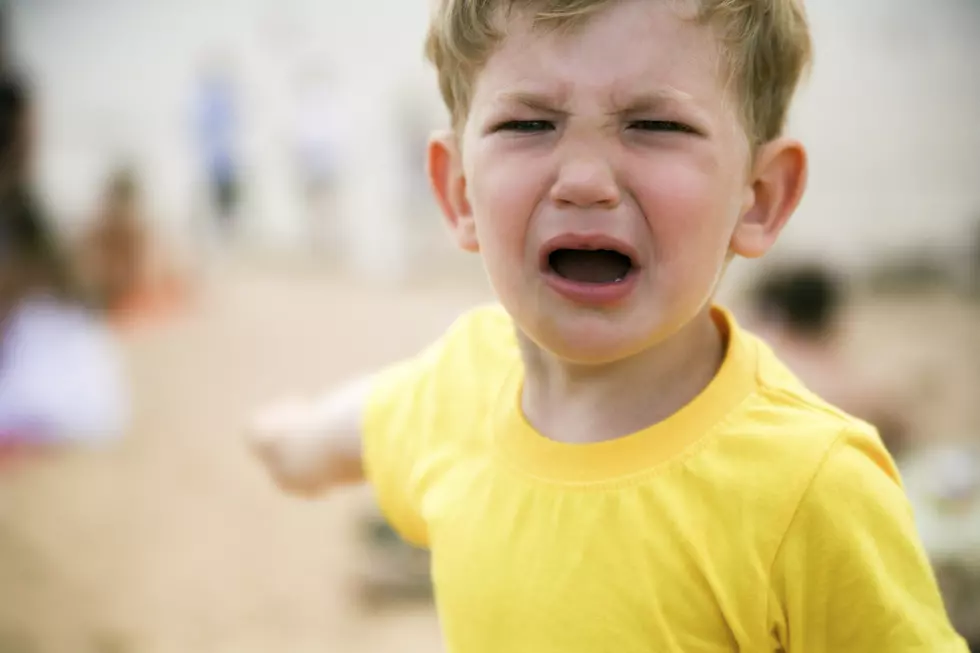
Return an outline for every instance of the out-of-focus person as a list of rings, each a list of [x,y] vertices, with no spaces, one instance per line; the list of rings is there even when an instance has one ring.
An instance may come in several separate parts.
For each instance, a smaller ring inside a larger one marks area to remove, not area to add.
[[[844,345],[846,336],[844,316],[848,303],[848,288],[844,279],[819,264],[784,265],[770,270],[754,288],[751,297],[752,329],[770,344],[789,368],[817,395],[832,404],[875,425],[892,454],[900,457],[907,444],[908,437],[906,420],[898,400],[892,398],[857,365]]]
[[[35,200],[24,190],[11,190],[0,196],[0,459],[7,460],[16,451],[45,449],[59,444],[100,442],[122,435],[128,412],[122,360],[112,333],[102,320],[81,302],[64,259],[45,223]]]
[[[112,310],[123,304],[137,293],[146,283],[149,270],[147,265],[148,241],[146,231],[139,212],[138,199],[138,190],[133,172],[127,168],[116,173],[110,181],[101,210],[92,227],[83,240],[80,249],[81,269],[88,294],[102,307]]]
[[[0,75],[0,460],[7,461],[25,449],[34,451],[69,442],[95,442],[123,434],[129,409],[122,362],[114,338],[101,316],[86,308],[68,260],[30,187],[33,154],[32,101],[27,85],[13,74]]]
[[[186,271],[180,269],[170,244],[152,229],[144,213],[141,189],[134,170],[124,166],[115,172],[110,179],[100,211],[77,247],[76,262],[78,273],[86,294],[95,304],[108,311],[114,321],[130,323],[135,319],[158,314],[183,303],[187,299],[188,283]]]
[[[216,226],[222,239],[233,236],[239,203],[241,180],[238,152],[238,100],[233,82],[222,64],[214,63],[207,68],[199,83],[195,109],[195,128],[208,188],[210,209],[216,221]]]

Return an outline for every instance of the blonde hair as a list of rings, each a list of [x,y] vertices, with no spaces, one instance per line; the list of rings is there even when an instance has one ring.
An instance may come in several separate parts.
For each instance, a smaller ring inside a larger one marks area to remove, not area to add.
[[[782,133],[795,90],[811,59],[812,45],[802,0],[695,0],[697,5],[696,22],[711,26],[717,31],[728,72],[726,83],[732,87],[747,134],[754,145],[770,142]],[[469,110],[474,79],[503,36],[499,19],[515,11],[528,11],[536,28],[565,29],[578,27],[594,14],[614,4],[617,0],[437,0],[426,44],[426,55],[437,69],[441,93],[457,130],[465,123]]]

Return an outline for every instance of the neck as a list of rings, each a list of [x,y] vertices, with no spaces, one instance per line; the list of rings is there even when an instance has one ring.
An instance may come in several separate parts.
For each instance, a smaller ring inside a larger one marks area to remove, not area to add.
[[[708,308],[669,339],[630,358],[603,365],[577,365],[558,359],[520,335],[521,349],[526,371],[522,400],[525,416],[538,431],[551,439],[573,443],[586,443],[610,440],[636,432],[668,418],[700,394],[716,374],[724,354],[724,344]]]

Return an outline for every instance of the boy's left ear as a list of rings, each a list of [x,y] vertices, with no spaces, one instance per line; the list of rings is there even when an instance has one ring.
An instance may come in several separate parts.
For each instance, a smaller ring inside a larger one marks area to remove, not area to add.
[[[746,258],[757,258],[762,256],[770,249],[801,200],[806,185],[808,173],[808,163],[805,149],[800,142],[787,138],[780,138],[766,144],[759,149],[740,217],[730,243],[731,252]]]

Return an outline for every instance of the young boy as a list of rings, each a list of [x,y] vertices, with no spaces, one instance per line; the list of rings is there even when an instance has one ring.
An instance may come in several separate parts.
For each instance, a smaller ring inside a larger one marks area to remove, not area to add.
[[[951,630],[892,461],[872,428],[826,404],[802,387],[762,343],[739,328],[727,311],[711,305],[716,285],[731,256],[760,257],[770,248],[801,197],[807,173],[803,146],[780,135],[791,97],[811,48],[799,0],[553,0],[537,2],[443,0],[434,16],[428,47],[454,122],[452,132],[432,139],[428,163],[435,194],[461,247],[481,254],[502,308],[480,308],[465,315],[428,351],[314,405],[290,404],[258,418],[256,448],[284,487],[308,493],[359,477],[360,459],[388,518],[404,538],[432,552],[433,577],[448,650],[554,652],[617,651],[962,652],[966,646]]]

